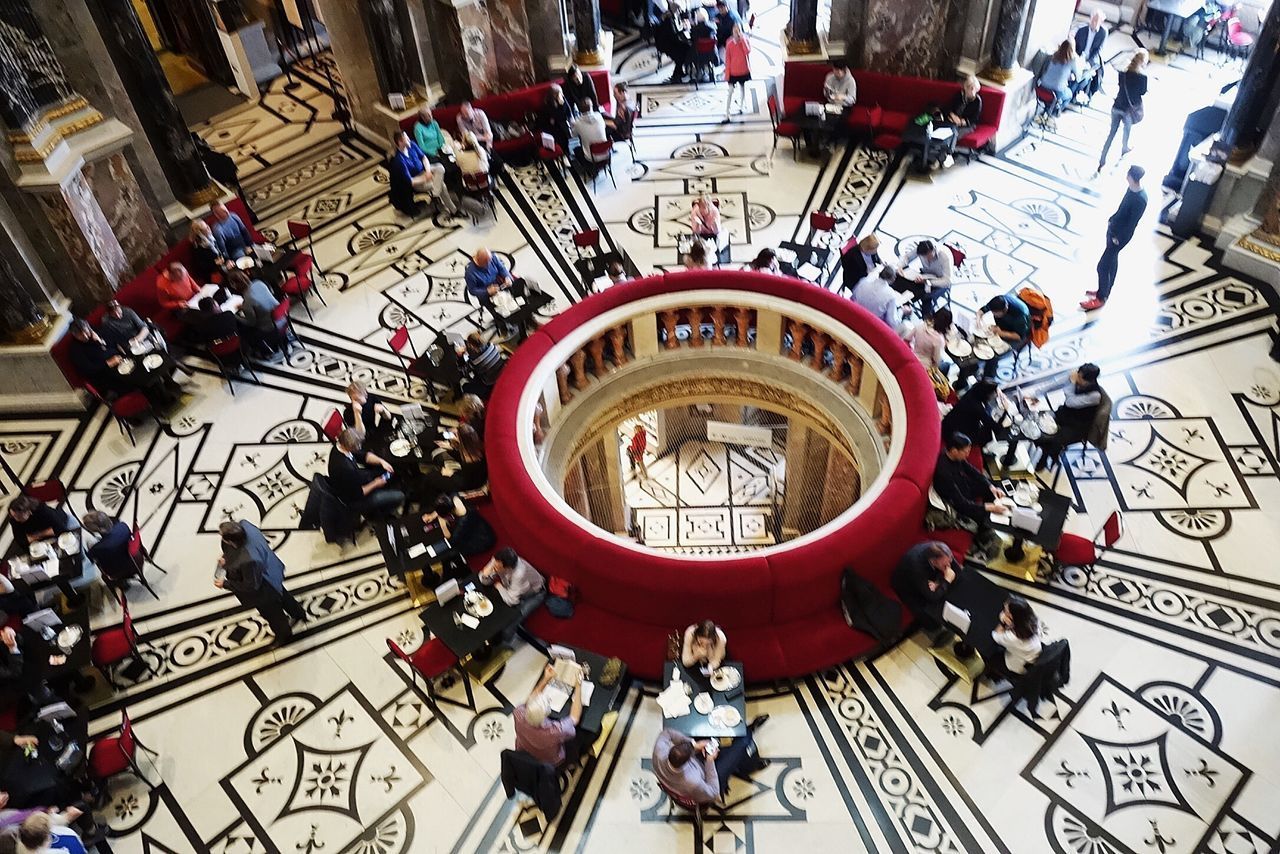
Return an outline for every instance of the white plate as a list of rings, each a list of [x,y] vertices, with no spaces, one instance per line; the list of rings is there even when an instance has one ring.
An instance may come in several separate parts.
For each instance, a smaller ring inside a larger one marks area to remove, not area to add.
[[[72,649],[79,641],[83,635],[83,631],[81,627],[76,625],[72,625],[64,628],[56,637],[55,641],[58,646],[65,651]]]
[[[73,554],[79,552],[80,548],[80,538],[76,532],[68,531],[59,536],[57,542],[59,549],[68,554]]]
[[[410,453],[412,446],[406,439],[398,439],[391,442],[389,446],[390,453],[396,457],[405,457]]]
[[[161,366],[163,362],[163,357],[159,354],[151,354],[143,357],[142,364],[145,370],[153,370]]]
[[[988,344],[979,344],[973,347],[973,355],[980,360],[988,360],[994,358],[995,352],[993,348]]]
[[[706,715],[712,711],[714,707],[714,700],[709,693],[700,693],[693,699],[693,705],[696,711],[700,714]]]
[[[136,365],[133,359],[125,358],[117,365],[117,371],[122,375],[128,375],[132,373]]]
[[[742,719],[740,712],[736,708],[729,706],[720,706],[714,708],[708,715],[708,719],[715,725],[726,728],[732,728],[738,725]]]
[[[1042,434],[1047,436],[1056,434],[1058,431],[1058,426],[1056,420],[1051,413],[1047,413],[1041,416],[1038,423]]]
[[[245,270],[252,268],[255,264],[255,260],[250,256],[245,255],[236,260],[235,264],[238,269]]]
[[[728,667],[721,667],[712,674],[710,680],[711,686],[718,691],[726,691],[735,687],[739,684],[741,677],[740,673],[736,668]]]
[[[478,617],[485,617],[491,614],[494,608],[493,604],[488,598],[481,595],[468,600],[465,606],[466,610]]]
[[[39,560],[49,555],[52,550],[52,545],[47,542],[36,542],[29,545],[29,552],[30,558],[34,561]]]
[[[961,359],[966,358],[972,354],[973,350],[972,346],[968,342],[961,340],[947,343],[946,348],[947,352],[956,358]]]

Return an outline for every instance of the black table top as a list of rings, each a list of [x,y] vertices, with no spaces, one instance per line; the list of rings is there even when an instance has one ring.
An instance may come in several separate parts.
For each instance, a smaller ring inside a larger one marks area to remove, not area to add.
[[[82,556],[83,540],[79,540],[80,546],[73,552],[68,555],[57,548],[57,537],[44,541],[54,546],[56,558],[56,570],[53,556],[37,563],[29,560],[29,551],[17,544],[11,547],[11,555],[4,573],[13,581],[16,589],[30,591],[43,590],[78,577],[82,574],[84,565]],[[45,567],[50,578],[40,581],[20,579],[12,564],[15,557],[26,560],[28,565]],[[80,538],[81,532],[77,530],[73,532]]]
[[[425,608],[420,615],[425,626],[431,634],[437,637],[461,660],[477,652],[520,620],[520,610],[506,604],[495,589],[480,583],[476,574],[459,582],[462,594],[444,604],[435,602]],[[494,604],[493,612],[480,619],[479,627],[472,629],[454,622],[454,617],[464,613],[464,597],[467,586],[472,583]]]
[[[815,131],[826,131],[836,129],[844,124],[848,111],[844,110],[836,113],[831,113],[825,110],[819,115],[809,115],[802,109],[786,117],[787,121],[794,123],[804,130]]]
[[[408,572],[425,569],[442,563],[453,556],[453,547],[449,541],[441,537],[439,529],[434,529],[429,536],[420,513],[391,518],[387,523],[375,522],[374,527],[388,571],[393,575],[402,576]],[[410,556],[409,552],[422,544],[429,548],[414,556]]]
[[[969,613],[970,625],[964,637],[965,641],[975,648],[985,661],[1003,654],[991,635],[999,622],[999,617],[1009,592],[978,571],[971,568],[963,568],[947,592],[946,601],[955,607]]]
[[[1037,499],[1041,506],[1041,522],[1038,531],[1034,533],[1008,525],[993,523],[992,527],[1013,536],[1039,544],[1048,551],[1053,551],[1058,548],[1071,504],[1071,499],[1048,488],[1042,488]]]
[[[741,662],[731,661],[722,662],[722,666],[736,668],[743,677],[738,686],[725,693],[712,688],[709,677],[702,675],[700,668],[686,668],[679,662],[668,661],[664,665],[663,690],[670,684],[674,672],[677,667],[681,670],[681,679],[693,688],[695,698],[698,692],[711,693],[715,706],[728,705],[738,709],[741,719],[736,727],[728,729],[714,725],[707,716],[698,712],[691,705],[689,713],[678,718],[664,719],[664,726],[682,733],[692,738],[723,737],[741,737],[747,734],[745,687],[745,673]]]
[[[622,665],[617,679],[613,685],[605,686],[599,680],[608,658],[600,654],[578,647],[560,644],[574,652],[576,661],[587,666],[588,670],[587,681],[591,682],[594,686],[591,702],[584,707],[581,719],[577,726],[577,730],[597,734],[601,732],[604,715],[616,706],[621,696],[627,673],[626,664]],[[571,700],[562,709],[550,711],[547,716],[554,719],[563,718],[571,709]]]
[[[61,614],[64,626],[77,625],[81,630],[81,637],[69,653],[65,653],[57,644],[56,640],[46,641],[39,632],[26,626],[21,627],[20,640],[23,655],[23,681],[32,687],[43,681],[49,681],[72,676],[91,663],[90,649],[92,640],[89,621],[89,607],[87,601],[69,611]],[[50,665],[49,658],[55,655],[66,655],[66,661],[59,665]]]

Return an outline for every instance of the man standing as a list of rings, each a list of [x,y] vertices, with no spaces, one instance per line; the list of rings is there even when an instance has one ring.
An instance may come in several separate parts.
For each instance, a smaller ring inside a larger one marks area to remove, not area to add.
[[[1118,255],[1133,237],[1135,230],[1145,211],[1148,201],[1147,194],[1140,184],[1146,172],[1140,165],[1129,166],[1126,177],[1128,185],[1125,195],[1116,211],[1109,219],[1106,237],[1106,246],[1097,266],[1099,285],[1097,291],[1086,291],[1087,299],[1079,305],[1084,311],[1100,309],[1107,301],[1114,285],[1118,267]]]
[[[1092,14],[1088,23],[1077,28],[1074,34],[1074,43],[1076,52],[1086,67],[1085,71],[1077,75],[1077,81],[1073,86],[1071,93],[1072,99],[1082,91],[1087,91],[1089,99],[1100,89],[1104,66],[1101,53],[1109,33],[1103,25],[1106,19],[1105,13],[1101,10],[1096,10]]]
[[[284,585],[285,567],[267,543],[260,530],[249,521],[226,521],[219,526],[222,554],[218,561],[218,570],[214,583],[215,587],[231,590],[243,604],[255,606],[270,626],[279,644],[291,639],[293,633],[292,622],[305,620],[305,611]]]

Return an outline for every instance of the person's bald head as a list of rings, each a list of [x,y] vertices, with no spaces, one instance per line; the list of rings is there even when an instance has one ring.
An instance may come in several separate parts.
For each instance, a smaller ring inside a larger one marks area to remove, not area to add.
[[[473,256],[473,260],[476,265],[481,267],[486,266],[491,262],[491,254],[488,249],[484,247],[480,247],[475,252]]]
[[[1092,30],[1096,31],[1105,23],[1106,19],[1105,13],[1100,8],[1091,14],[1089,23]]]

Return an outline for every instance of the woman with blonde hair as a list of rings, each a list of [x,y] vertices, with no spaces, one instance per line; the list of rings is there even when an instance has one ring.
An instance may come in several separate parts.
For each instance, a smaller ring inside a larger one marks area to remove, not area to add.
[[[1149,53],[1144,49],[1138,49],[1134,53],[1126,69],[1119,74],[1118,89],[1111,111],[1111,125],[1099,159],[1097,172],[1101,172],[1106,163],[1107,155],[1118,128],[1123,125],[1122,147],[1121,158],[1131,152],[1130,135],[1133,124],[1139,123],[1144,117],[1142,98],[1146,94],[1148,81],[1144,70],[1149,60]]]
[[[189,232],[189,240],[192,248],[191,271],[199,282],[206,283],[210,281],[213,273],[219,270],[225,262],[225,251],[209,225],[203,219],[196,219],[191,222]]]

